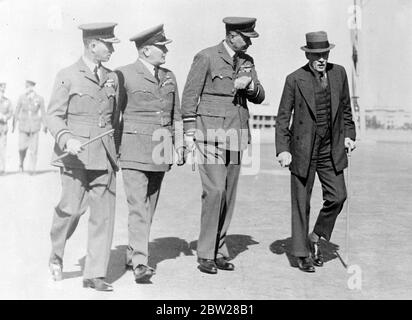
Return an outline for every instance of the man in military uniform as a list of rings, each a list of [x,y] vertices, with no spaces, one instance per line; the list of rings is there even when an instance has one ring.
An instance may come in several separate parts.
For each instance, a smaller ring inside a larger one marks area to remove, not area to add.
[[[16,108],[13,121],[13,132],[18,121],[19,123],[19,149],[20,163],[19,168],[22,173],[24,170],[24,159],[25,161],[27,151],[29,151],[29,158],[30,160],[28,168],[30,173],[34,173],[36,167],[38,146],[39,137],[39,133],[42,123],[44,132],[46,133],[47,129],[44,121],[45,113],[44,99],[34,91],[36,83],[30,80],[26,80],[26,92],[22,95],[19,98]]]
[[[113,43],[119,42],[114,33],[115,23],[95,23],[78,26],[83,31],[84,54],[76,63],[60,71],[57,75],[46,116],[48,128],[55,139],[54,159],[66,151],[69,155],[58,161],[54,161],[55,165],[60,167],[62,186],[61,198],[54,212],[51,230],[52,249],[49,265],[54,280],[62,280],[63,257],[66,241],[73,234],[81,215],[83,215],[89,205],[90,211],[88,230],[88,244],[83,276],[83,286],[93,288],[99,291],[113,291],[112,286],[104,281],[106,276],[110,256],[114,225],[116,182],[115,175],[117,160],[113,135],[107,134],[86,146],[82,144],[111,130],[117,92],[118,83],[116,74],[101,64],[109,60],[114,50]]]
[[[171,71],[160,66],[165,63],[165,58],[168,51],[166,45],[173,41],[166,38],[162,24],[141,32],[130,39],[136,46],[138,53],[138,58],[136,62],[119,68],[117,72],[121,86],[121,94],[120,99],[123,112],[123,131],[120,147],[120,162],[129,209],[128,227],[129,239],[126,261],[126,266],[133,269],[136,283],[148,282],[156,271],[148,265],[148,246],[151,224],[159,197],[162,181],[166,172],[170,169],[174,159],[173,148],[174,141],[180,155],[178,163],[182,165],[183,128],[181,118],[178,90],[175,76]]]
[[[213,274],[217,273],[217,269],[228,270],[234,270],[234,265],[228,261],[229,256],[225,241],[227,232],[233,213],[237,187],[241,164],[242,152],[250,141],[247,100],[258,105],[264,100],[265,95],[264,90],[258,79],[252,57],[245,53],[251,44],[251,38],[258,38],[258,33],[254,30],[256,18],[228,17],[223,19],[226,26],[226,39],[217,45],[203,50],[196,55],[188,75],[182,98],[182,114],[185,132],[185,141],[189,149],[193,149],[195,140],[199,163],[199,170],[203,188],[202,199],[201,228],[197,246],[197,252],[200,271]]]
[[[338,215],[342,210],[346,197],[346,190],[343,171],[348,163],[345,149],[354,149],[356,136],[355,127],[352,117],[347,77],[345,69],[340,65],[328,63],[329,52],[335,46],[329,42],[325,31],[306,33],[306,46],[301,47],[309,61],[306,65],[287,76],[276,119],[276,152],[281,166],[291,168],[292,246],[292,253],[297,259],[299,269],[305,272],[315,272],[314,266],[322,267],[324,260],[319,245],[319,239],[323,238],[329,241]],[[321,182],[324,202],[316,222],[312,233],[308,234],[311,196],[316,172]],[[293,120],[290,126],[290,121],[293,116]]]
[[[0,83],[0,175],[4,174],[5,170],[6,162],[7,136],[8,130],[8,120],[12,117],[13,113],[12,106],[10,100],[4,96],[4,94],[6,87],[6,83]]]

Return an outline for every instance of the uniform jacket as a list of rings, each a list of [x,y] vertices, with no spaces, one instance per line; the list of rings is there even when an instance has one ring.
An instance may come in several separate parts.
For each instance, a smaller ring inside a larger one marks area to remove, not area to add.
[[[5,97],[1,97],[3,98],[0,98],[0,134],[5,133],[7,133],[8,129],[8,126],[7,121],[12,117],[13,113],[12,107],[11,103],[9,99]]]
[[[78,62],[62,70],[57,75],[46,115],[47,126],[56,141],[54,149],[54,157],[62,154],[68,139],[74,138],[84,142],[111,129],[118,85],[117,75],[103,66],[101,70],[100,83],[81,58]],[[86,146],[84,150],[76,156],[70,155],[64,158],[61,162],[57,162],[56,166],[64,166],[68,168],[82,168],[90,170],[102,170],[111,169],[108,165],[108,159],[113,167],[117,171],[115,148],[113,134],[104,137]]]
[[[249,111],[247,105],[247,100],[253,103],[258,104],[264,100],[265,94],[264,90],[258,79],[254,64],[252,57],[244,53],[240,54],[236,70],[233,69],[233,60],[228,53],[222,42],[216,46],[205,49],[198,53],[195,57],[188,75],[182,98],[182,114],[184,123],[185,131],[196,128],[198,134],[195,139],[202,141],[214,141],[207,137],[207,129],[223,129],[226,131],[232,129],[236,132],[239,142],[238,146],[226,143],[225,149],[235,150],[244,149],[250,141],[249,122]],[[234,81],[243,67],[248,66],[248,73],[252,78],[254,85],[254,91],[240,90],[237,93],[234,89]]]
[[[287,76],[286,81],[280,103],[276,121],[276,151],[277,155],[284,151],[290,152],[292,156],[292,161],[290,167],[291,172],[301,177],[307,177],[316,130],[316,113],[315,96],[311,70],[308,64]],[[334,64],[328,64],[326,69],[331,92],[331,146],[333,163],[336,171],[340,171],[347,167],[347,158],[344,145],[344,138],[348,137],[355,141],[356,136],[355,127],[352,116],[348,83],[346,72],[342,66]],[[289,123],[292,117],[292,124]]]
[[[45,114],[45,110],[44,99],[35,92],[32,96],[25,94],[20,96],[15,110],[14,123],[17,121],[19,122],[19,131],[28,132],[28,133],[37,132],[41,130],[41,124],[45,125],[44,120]]]
[[[120,104],[123,111],[123,129],[120,147],[120,162],[122,168],[131,168],[152,171],[168,171],[173,160],[173,140],[178,147],[182,145],[183,137],[179,97],[175,76],[170,70],[159,67],[159,83],[143,63],[138,60],[136,62],[119,68],[117,72],[121,83],[120,98]],[[161,155],[161,159],[154,161],[157,155]],[[159,152],[162,148],[164,153]],[[176,141],[172,139],[175,135]]]

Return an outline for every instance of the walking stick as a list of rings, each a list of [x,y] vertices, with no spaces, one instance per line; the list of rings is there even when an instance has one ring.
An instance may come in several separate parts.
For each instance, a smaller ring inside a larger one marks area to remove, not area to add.
[[[105,136],[114,132],[114,129],[109,130],[85,142],[81,145],[81,149],[82,148],[95,141]],[[53,163],[64,158],[69,155],[69,152],[66,151],[61,155],[52,161],[52,163]]]
[[[348,148],[347,156],[348,158],[348,165],[347,169],[346,186],[347,191],[346,210],[346,244],[345,259],[347,266],[349,262],[349,252],[350,232],[349,234],[350,228],[350,200],[351,196],[350,181],[351,158],[351,148]]]

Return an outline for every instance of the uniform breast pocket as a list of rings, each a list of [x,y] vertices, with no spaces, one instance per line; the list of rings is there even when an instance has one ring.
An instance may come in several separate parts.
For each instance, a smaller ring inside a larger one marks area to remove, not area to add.
[[[218,92],[225,93],[225,94],[232,93],[232,92],[234,88],[233,81],[234,77],[233,70],[225,68],[222,68],[218,69],[212,70],[211,75],[214,89]]]
[[[143,85],[141,86],[131,87],[129,96],[133,101],[134,99],[137,103],[140,101],[149,101],[154,99],[155,97],[154,93],[154,88],[152,88],[148,86],[144,86]]]
[[[93,89],[86,86],[73,86],[70,90],[69,95],[70,109],[70,113],[79,113],[84,112],[84,110],[85,106],[89,106],[96,103],[96,98],[97,94]]]
[[[70,97],[78,96],[81,97],[88,97],[93,98],[96,96],[96,92],[93,89],[86,86],[74,86],[70,88],[70,92],[69,93]]]

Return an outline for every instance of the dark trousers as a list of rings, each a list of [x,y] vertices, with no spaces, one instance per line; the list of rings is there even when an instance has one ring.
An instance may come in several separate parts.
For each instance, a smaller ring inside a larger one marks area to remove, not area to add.
[[[311,160],[308,176],[304,178],[291,174],[292,230],[292,255],[299,257],[305,257],[309,256],[308,240],[310,208],[310,204],[315,175],[316,172],[322,186],[323,200],[323,206],[320,211],[313,231],[319,236],[329,241],[338,215],[341,211],[346,198],[346,190],[343,171],[336,172],[333,165],[331,157],[331,151],[330,134],[328,129],[325,135],[316,134]]]
[[[126,263],[136,268],[139,264],[148,265],[148,246],[152,221],[158,201],[162,182],[165,172],[159,172],[145,171],[130,169],[122,169],[123,181],[129,209],[128,224],[128,229],[129,245],[127,250]]]
[[[84,279],[88,279],[102,277],[106,276],[110,255],[113,235],[115,211],[116,181],[114,171],[100,170],[72,169],[66,169],[62,168],[61,172],[62,192],[61,199],[54,212],[51,231],[52,252],[50,258],[51,262],[62,262],[66,241],[70,238],[77,226],[80,218],[86,211],[89,206],[90,212],[88,226],[88,235],[87,252],[83,275]]]
[[[214,259],[217,257],[229,257],[229,253],[225,242],[226,238],[226,234],[232,218],[235,204],[236,194],[241,165],[241,160],[242,152],[236,151],[221,150],[218,152],[212,149],[206,150],[204,145],[198,144],[198,149],[204,159],[204,163],[198,165],[203,189],[202,196],[201,220],[200,233],[197,246],[197,254],[199,258],[210,259]]]

